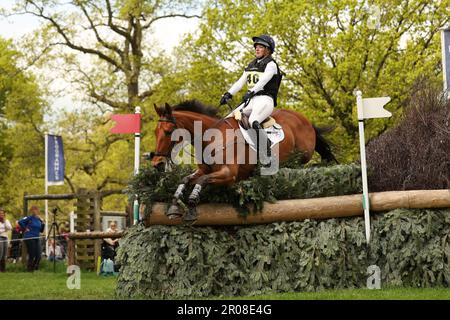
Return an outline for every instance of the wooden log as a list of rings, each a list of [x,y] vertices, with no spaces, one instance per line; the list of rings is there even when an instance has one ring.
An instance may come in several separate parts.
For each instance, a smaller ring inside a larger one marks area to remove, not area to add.
[[[75,194],[48,194],[44,195],[24,195],[24,199],[27,200],[66,200],[75,199],[77,195]]]
[[[114,233],[110,232],[100,232],[97,231],[93,232],[79,232],[69,233],[68,237],[70,238],[68,239],[98,239],[109,238],[113,239],[120,238],[123,236],[123,232],[119,231]]]
[[[265,203],[262,212],[251,214],[246,217],[239,216],[238,212],[231,206],[227,204],[202,204],[197,207],[198,218],[194,225],[238,225],[261,224],[285,221],[300,221],[306,219],[322,219],[342,217],[363,216],[362,194],[344,196],[304,199],[282,200],[275,203]],[[371,211],[379,212],[402,208],[441,208],[450,207],[450,189],[443,190],[394,191],[373,193],[369,194]],[[164,215],[167,207],[166,203],[157,203],[153,206],[151,216],[146,220],[146,225],[175,225],[183,223],[181,219],[170,220]]]

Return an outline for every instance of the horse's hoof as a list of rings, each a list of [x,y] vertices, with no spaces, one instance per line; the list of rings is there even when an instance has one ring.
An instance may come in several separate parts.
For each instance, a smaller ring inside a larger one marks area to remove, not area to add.
[[[197,212],[195,207],[190,207],[192,208],[189,208],[188,212],[184,215],[183,220],[186,223],[191,225],[194,224],[197,219]]]
[[[172,220],[173,219],[177,219],[181,217],[182,216],[182,212],[181,212],[179,207],[176,205],[171,205],[168,210],[166,214],[168,218]]]

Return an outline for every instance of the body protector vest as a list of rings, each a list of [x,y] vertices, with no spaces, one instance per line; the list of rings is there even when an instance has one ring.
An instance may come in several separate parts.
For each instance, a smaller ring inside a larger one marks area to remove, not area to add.
[[[274,106],[277,106],[277,96],[281,82],[282,77],[282,73],[278,65],[274,59],[270,55],[258,62],[257,59],[253,60],[245,69],[247,73],[247,81],[248,89],[251,90],[259,80],[262,75],[263,74],[268,63],[272,61],[276,64],[277,68],[277,74],[275,74],[263,88],[262,90],[257,92],[256,95],[268,95],[272,97],[274,101]]]

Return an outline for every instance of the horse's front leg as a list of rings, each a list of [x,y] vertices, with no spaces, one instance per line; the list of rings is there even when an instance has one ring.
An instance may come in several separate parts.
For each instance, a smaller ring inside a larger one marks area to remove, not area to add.
[[[200,198],[200,193],[204,187],[208,184],[226,184],[235,182],[236,178],[236,174],[233,173],[228,166],[224,166],[218,171],[208,174],[206,174],[200,177],[195,181],[195,185],[188,199],[188,213],[184,216],[183,220],[187,222],[194,223],[197,219],[197,212],[196,207],[199,202]]]
[[[180,210],[179,206],[179,202],[186,188],[186,185],[190,183],[192,181],[204,175],[205,174],[203,170],[202,169],[198,169],[192,174],[187,176],[182,179],[182,183],[178,185],[177,189],[173,196],[172,201],[172,203],[168,210],[166,214],[167,215],[169,219],[173,219],[180,218],[183,214],[182,210]]]

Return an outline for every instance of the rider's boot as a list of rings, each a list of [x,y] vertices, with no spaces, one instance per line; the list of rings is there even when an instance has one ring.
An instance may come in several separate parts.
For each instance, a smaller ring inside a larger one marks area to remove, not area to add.
[[[271,141],[269,140],[266,132],[259,122],[255,120],[252,124],[253,129],[255,129],[258,136],[257,142],[258,155],[258,159],[261,164],[266,165],[270,165],[271,159]],[[264,148],[260,148],[260,147],[265,145],[264,144],[267,146],[265,151]]]

